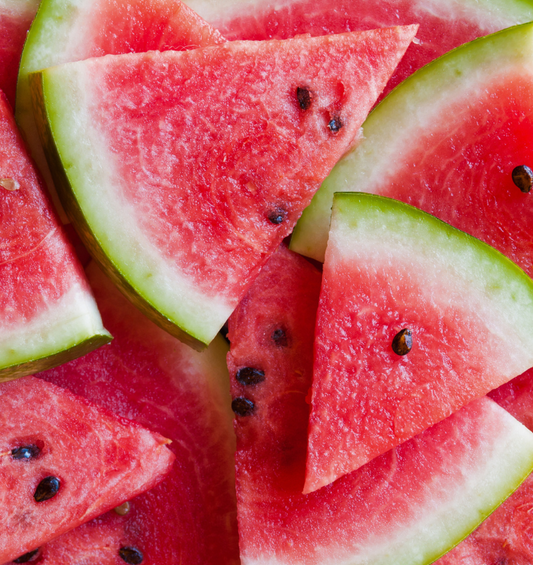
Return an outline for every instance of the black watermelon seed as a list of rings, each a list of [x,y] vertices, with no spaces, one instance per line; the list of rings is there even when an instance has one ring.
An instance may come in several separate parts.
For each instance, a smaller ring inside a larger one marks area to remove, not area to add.
[[[287,211],[282,208],[278,207],[276,208],[271,210],[267,213],[267,217],[269,221],[273,224],[278,225],[280,224],[286,219],[287,215]]]
[[[52,476],[48,476],[41,481],[38,486],[34,494],[34,498],[36,502],[42,502],[48,500],[52,498],[58,493],[60,486],[60,480],[56,477]]]
[[[252,415],[255,409],[255,406],[253,402],[243,397],[236,397],[232,402],[231,406],[234,413],[240,416],[247,416]]]
[[[11,455],[13,459],[18,460],[27,460],[35,458],[40,454],[41,450],[37,445],[31,444],[27,445],[18,447],[11,450]]]
[[[394,338],[392,342],[392,348],[395,354],[403,356],[407,354],[411,351],[413,343],[412,340],[412,334],[411,330],[406,328],[397,333]]]
[[[39,551],[39,548],[24,554],[18,558],[12,561],[15,563],[27,563],[31,561],[33,557],[35,557]]]
[[[251,367],[245,367],[238,370],[236,374],[236,378],[238,382],[244,385],[255,385],[260,383],[265,380],[265,374],[262,370]]]
[[[299,105],[301,109],[305,111],[309,109],[311,105],[313,97],[312,92],[308,88],[298,87],[296,93]]]
[[[142,552],[136,548],[132,547],[125,546],[120,548],[119,553],[120,558],[127,563],[131,565],[137,565],[142,563],[144,558]]]
[[[338,116],[333,116],[328,124],[328,127],[332,133],[338,133],[343,126],[341,119]]]
[[[278,347],[286,347],[288,344],[288,339],[286,333],[282,328],[277,328],[279,329],[274,330],[271,335],[271,338]]]
[[[514,168],[512,172],[512,179],[514,183],[521,191],[525,193],[529,193],[533,186],[533,173],[532,169],[525,165],[521,165]]]

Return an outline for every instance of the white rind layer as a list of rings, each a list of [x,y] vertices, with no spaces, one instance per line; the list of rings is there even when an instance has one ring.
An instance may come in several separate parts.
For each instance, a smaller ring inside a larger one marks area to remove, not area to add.
[[[364,565],[428,565],[462,540],[485,518],[518,487],[533,468],[533,434],[502,408],[488,398],[483,398],[474,402],[481,404],[484,415],[484,429],[472,431],[474,437],[472,450],[466,450],[468,456],[451,462],[446,471],[435,474],[432,481],[425,486],[424,494],[409,504],[411,515],[407,520],[400,512],[396,516],[396,529],[375,527],[373,534],[366,538],[354,538],[353,547],[347,550],[335,546],[335,541],[318,551],[311,559],[253,558],[244,554],[242,558],[242,565]],[[461,436],[450,441],[463,441]]]
[[[0,358],[2,362],[2,367],[11,367],[31,361],[48,357],[69,349],[97,335],[104,336],[109,334],[103,327],[99,311],[93,298],[86,286],[76,283],[58,301],[50,302],[47,308],[33,319],[10,323],[0,320]]]
[[[144,299],[163,315],[187,331],[192,336],[205,343],[209,343],[228,318],[233,309],[223,298],[216,295],[207,296],[196,288],[195,283],[183,276],[142,231],[136,215],[143,212],[122,197],[116,162],[105,142],[105,136],[97,127],[91,115],[91,102],[92,84],[90,75],[74,64],[68,64],[61,67],[51,69],[43,73],[43,91],[52,131],[66,173],[79,205],[83,209],[84,217],[100,246],[113,266],[135,289]]]
[[[473,42],[442,57],[414,74],[388,96],[369,116],[363,125],[363,139],[356,150],[345,156],[335,167],[304,212],[295,229],[291,243],[291,249],[323,262],[328,236],[332,201],[334,192],[349,192],[353,191],[387,195],[388,182],[403,165],[403,155],[413,151],[413,140],[418,139],[420,132],[426,132],[437,124],[456,114],[459,108],[466,110],[469,100],[477,100],[488,85],[496,83],[509,74],[520,72],[524,80],[533,81],[533,24],[525,24]]]

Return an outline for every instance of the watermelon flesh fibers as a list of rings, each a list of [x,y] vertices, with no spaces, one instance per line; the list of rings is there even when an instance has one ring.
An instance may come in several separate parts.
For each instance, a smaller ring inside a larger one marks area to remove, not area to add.
[[[337,0],[333,3],[327,0],[219,0],[211,3],[200,0],[184,0],[187,4],[220,31],[229,40],[247,39],[251,40],[284,39],[308,32],[314,36],[398,25],[420,24],[416,42],[412,42],[381,97],[389,92],[408,76],[421,67],[459,45],[510,26],[533,20],[533,3],[510,0],[440,0],[437,5],[433,0]]]
[[[133,547],[143,554],[143,565],[239,565],[236,513],[234,467],[235,439],[232,424],[231,400],[225,358],[227,347],[221,335],[200,355],[151,323],[129,303],[92,263],[87,271],[105,322],[113,331],[115,338],[111,344],[79,359],[43,373],[38,377],[65,387],[105,408],[158,432],[173,440],[169,447],[176,456],[175,464],[166,479],[153,489],[130,501],[130,511],[122,516],[112,511],[41,547],[39,557],[41,565],[71,565],[75,563],[97,563],[101,565],[125,565],[117,553],[122,546]]]
[[[365,138],[356,150],[338,164],[302,216],[294,232],[291,247],[295,250],[322,261],[326,245],[333,193],[341,191],[362,191],[398,199],[417,207],[486,242],[505,254],[531,276],[533,272],[533,244],[530,234],[533,212],[529,194],[524,193],[513,183],[512,172],[515,167],[532,163],[531,120],[533,108],[531,58],[533,25],[527,24],[486,37],[452,52],[408,79],[371,114],[363,126]]]
[[[137,424],[118,417],[54,385],[32,377],[27,377],[1,385],[0,390],[1,439],[0,492],[0,521],[3,526],[0,533],[0,563],[4,563],[35,549],[50,540],[158,484],[170,470],[175,457],[165,445],[170,442],[159,434],[150,432]],[[60,481],[59,488],[55,495],[47,498],[50,488],[40,497],[38,488],[48,476]],[[30,450],[29,457],[15,455],[22,449]]]
[[[224,43],[224,37],[179,0],[43,0],[24,46],[17,83],[16,118],[30,148],[31,153],[43,175],[64,221],[66,217],[57,196],[41,145],[33,116],[28,78],[29,73],[60,64],[111,54],[173,49],[182,50]]]
[[[395,200],[362,193],[339,193],[335,196],[317,320],[306,483],[304,493],[316,490],[420,432],[533,366],[533,281],[505,257],[489,246],[425,213]],[[412,346],[402,351],[394,344],[402,331],[411,331]]]
[[[10,379],[48,368],[71,359],[108,342],[112,338],[102,325],[101,319],[83,271],[52,207],[44,193],[42,183],[27,153],[7,101],[0,92],[0,380]]]
[[[303,37],[279,42],[235,42],[191,51],[120,55],[62,65],[33,76],[43,137],[65,203],[89,249],[136,304],[171,333],[199,348],[210,341],[217,333],[265,261],[290,230],[331,167],[352,144],[361,123],[416,32],[416,25],[320,38]],[[65,176],[58,158],[68,165]]]
[[[311,383],[313,332],[321,275],[301,257],[282,249],[270,259],[229,321],[230,353],[228,357],[236,418],[237,447],[236,462],[238,513],[242,565],[262,564],[305,565],[331,564],[370,565],[412,565],[430,563],[459,541],[517,486],[531,469],[531,436],[525,428],[488,398],[477,400],[424,433],[379,457],[358,470],[315,492],[303,496],[309,406],[305,400]],[[246,416],[242,413],[243,397],[254,404],[254,410]]]

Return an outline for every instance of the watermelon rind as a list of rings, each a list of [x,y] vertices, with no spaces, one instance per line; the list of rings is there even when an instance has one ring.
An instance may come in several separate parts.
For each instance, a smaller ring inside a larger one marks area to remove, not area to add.
[[[327,242],[333,193],[351,191],[376,193],[376,184],[394,175],[394,166],[401,161],[402,152],[409,150],[420,132],[436,118],[442,116],[442,109],[454,102],[477,98],[487,85],[513,70],[519,70],[529,77],[533,72],[533,24],[528,23],[509,28],[486,37],[475,40],[452,51],[421,69],[408,78],[378,105],[363,124],[363,139],[356,149],[341,160],[326,179],[308,207],[304,211],[294,230],[291,241],[291,249],[319,261],[323,261]]]
[[[315,342],[315,359],[305,492],[310,492],[328,484],[446,417],[461,407],[533,366],[533,281],[516,265],[492,247],[424,212],[396,200],[364,193],[335,193],[333,204],[332,226],[326,256]],[[413,351],[404,357],[393,353],[390,342],[404,323],[415,332]]]
[[[65,117],[69,109],[65,100],[54,91],[54,86],[48,87],[44,73],[32,73],[29,78],[32,88],[32,102],[35,114],[42,115],[37,121],[39,132],[47,157],[55,176],[55,185],[62,201],[74,222],[82,239],[92,255],[105,269],[107,274],[113,281],[147,317],[155,321],[161,327],[188,345],[200,351],[204,349],[213,336],[207,337],[202,327],[203,317],[191,314],[187,315],[187,311],[191,303],[200,309],[205,302],[199,292],[196,300],[180,301],[173,313],[167,316],[161,313],[169,310],[169,305],[176,303],[179,292],[176,286],[170,286],[163,276],[160,287],[166,291],[158,293],[158,305],[145,298],[147,291],[154,282],[153,274],[160,266],[136,260],[138,253],[135,242],[128,247],[129,242],[125,242],[122,250],[124,257],[130,257],[128,263],[135,266],[127,276],[106,252],[114,235],[109,233],[106,240],[99,239],[86,221],[88,212],[98,223],[107,219],[108,225],[113,225],[113,211],[99,207],[97,202],[88,198],[84,201],[80,196],[75,196],[71,187],[91,179],[100,186],[109,173],[103,163],[97,163],[94,153],[99,144],[88,140],[84,142],[87,148],[86,155],[78,154],[82,161],[81,166],[69,168],[70,159],[59,154],[54,138],[64,136],[77,136],[79,140],[86,136],[90,129],[87,124],[70,122]],[[179,315],[191,322],[186,332],[175,321]],[[51,131],[51,122],[64,128],[61,134]],[[223,319],[228,319],[231,309],[224,310],[219,316]],[[190,297],[195,295],[195,288],[186,288]],[[128,279],[133,277],[137,286],[134,290]],[[180,307],[185,311],[185,315],[176,313]],[[78,113],[74,106],[70,111],[71,115]],[[153,258],[157,264],[157,254],[154,249]],[[76,96],[69,99],[76,106]],[[151,242],[145,241],[145,245],[149,247]]]

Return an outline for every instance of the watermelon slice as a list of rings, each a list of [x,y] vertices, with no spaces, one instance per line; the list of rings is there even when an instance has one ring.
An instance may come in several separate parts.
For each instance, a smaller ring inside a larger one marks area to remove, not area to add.
[[[513,183],[512,174],[514,167],[531,164],[533,156],[533,143],[530,135],[533,111],[533,67],[533,24],[526,24],[480,39],[445,56],[409,78],[376,109],[363,126],[365,138],[357,149],[338,164],[304,213],[294,232],[291,248],[322,261],[327,238],[333,192],[357,190],[396,198],[422,209],[492,245],[515,262],[531,276],[533,272],[533,242],[529,232],[533,217],[530,196]]]
[[[13,107],[15,100],[15,92],[20,59],[27,33],[39,5],[39,0],[0,0],[0,90],[4,92]]]
[[[0,478],[0,520],[2,527],[0,534],[0,562],[4,563],[32,551],[43,543],[85,522],[159,483],[170,469],[175,457],[165,445],[170,442],[159,434],[150,432],[137,424],[117,417],[55,385],[33,377],[26,377],[0,385],[0,451],[1,455]]]
[[[0,380],[10,379],[48,368],[83,354],[109,341],[112,336],[103,328],[100,316],[81,267],[43,191],[40,180],[27,154],[8,103],[0,92],[0,371]]]
[[[226,363],[227,344],[219,335],[204,353],[197,353],[150,322],[127,301],[92,263],[87,272],[104,319],[116,337],[112,343],[70,363],[40,374],[42,378],[65,387],[122,416],[132,419],[172,440],[170,448],[176,455],[175,464],[166,479],[152,490],[130,501],[130,510],[122,516],[112,511],[41,547],[39,565],[67,565],[86,563],[113,565],[124,564],[118,555],[121,547],[131,547],[143,555],[142,565],[239,565],[235,494],[234,463],[235,438],[232,423],[231,401]]]
[[[321,181],[354,140],[361,123],[416,31],[416,25],[320,38],[301,37],[286,41],[236,42],[191,51],[120,55],[62,65],[33,76],[43,139],[66,206],[89,249],[118,284],[140,308],[170,332],[199,349],[213,339],[269,255],[289,232]]]
[[[419,23],[420,27],[416,41],[411,44],[386,88],[384,94],[389,91],[413,72],[451,49],[474,39],[513,25],[533,21],[533,2],[529,0],[441,0],[437,3],[432,0],[316,0],[184,0],[187,4],[218,29],[230,40],[245,39],[261,40],[268,39],[284,39],[308,32],[313,36],[405,24]]]
[[[179,0],[43,0],[26,41],[20,64],[17,87],[16,118],[29,145],[32,154],[44,176],[54,198],[54,203],[62,210],[53,186],[52,180],[40,142],[33,116],[28,78],[29,73],[60,64],[110,54],[175,49],[181,50],[224,43],[224,37]]]
[[[429,563],[455,544],[483,519],[518,483],[531,469],[531,436],[526,429],[493,402],[485,398],[476,401],[422,434],[374,460],[366,466],[311,494],[303,495],[309,406],[305,400],[311,381],[314,319],[318,300],[320,274],[301,257],[281,249],[266,265],[229,321],[230,353],[228,357],[236,415],[235,426],[238,441],[236,456],[238,511],[242,565],[315,565],[327,563],[359,565],[415,565]],[[254,404],[252,414],[245,415],[239,410],[243,398]],[[529,461],[523,465],[513,462],[515,458]]]
[[[493,248],[423,212],[394,200],[361,193],[340,193],[335,195],[329,241],[326,255],[316,333],[314,370],[305,492],[311,492],[353,470],[446,417],[470,401],[486,393],[533,366],[533,281],[517,267]]]

